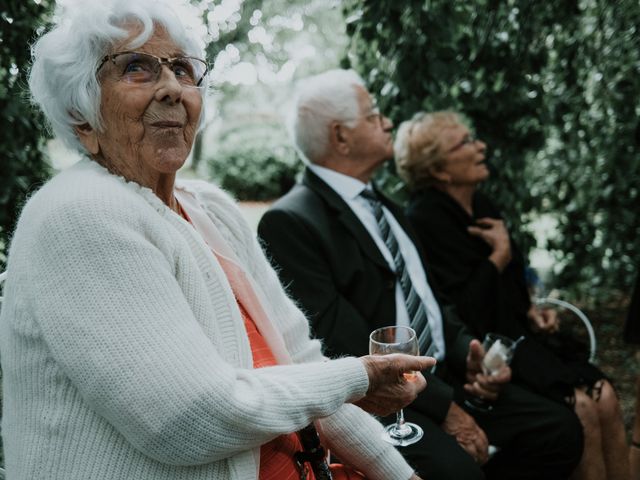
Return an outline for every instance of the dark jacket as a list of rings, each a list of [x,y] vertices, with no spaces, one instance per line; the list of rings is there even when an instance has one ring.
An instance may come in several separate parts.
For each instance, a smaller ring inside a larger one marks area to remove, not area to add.
[[[350,208],[335,191],[308,169],[300,183],[272,206],[260,221],[258,232],[267,254],[279,271],[280,279],[292,296],[308,314],[315,335],[324,341],[327,355],[368,355],[368,338],[371,330],[395,323],[395,276],[366,229]],[[463,379],[469,343],[472,338],[452,309],[433,289],[442,311],[446,351],[446,369],[455,374],[460,383]],[[439,423],[444,419],[453,397],[453,388],[437,375],[427,374],[428,387],[411,406]],[[387,199],[382,198],[384,203],[415,243],[415,238],[400,209]],[[428,279],[433,290],[432,278]]]
[[[485,217],[502,219],[500,212],[487,197],[477,192],[473,198],[473,216],[471,216],[449,195],[434,188],[429,188],[412,193],[407,210],[407,217],[426,253],[434,278],[444,293],[455,303],[461,317],[474,334],[481,338],[488,332],[497,332],[515,338],[528,333],[527,324],[527,311],[531,306],[525,278],[525,261],[515,242],[511,241],[512,259],[501,274],[489,259],[492,249],[485,241],[468,233],[467,227],[475,225],[477,219]]]
[[[475,224],[477,219],[485,217],[502,219],[500,212],[486,196],[479,192],[474,195],[472,217],[449,195],[433,187],[413,192],[407,211],[407,216],[425,251],[435,280],[457,308],[462,320],[475,335],[481,338],[488,332],[500,333],[515,339],[523,335],[527,338],[519,347],[511,365],[515,382],[525,384],[535,391],[560,402],[573,395],[574,387],[590,386],[603,377],[603,373],[587,362],[586,348],[568,333],[563,331],[554,335],[534,334],[528,326],[527,312],[531,305],[525,277],[525,261],[515,242],[511,239],[512,260],[501,273],[488,259],[492,249],[485,241],[468,233],[467,227]]]

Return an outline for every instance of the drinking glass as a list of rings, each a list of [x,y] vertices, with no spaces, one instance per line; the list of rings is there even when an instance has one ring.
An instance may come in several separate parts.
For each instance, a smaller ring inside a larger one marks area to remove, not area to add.
[[[377,329],[370,334],[369,351],[371,355],[382,355],[398,353],[419,356],[419,348],[416,333],[412,328],[401,326],[390,326]],[[421,439],[423,435],[423,430],[418,425],[409,422],[405,422],[402,409],[396,413],[396,422],[385,427],[385,431],[383,435],[383,439],[395,446],[406,446],[415,443]],[[405,380],[412,381],[416,379],[416,372],[408,372],[404,374]]]
[[[488,376],[496,374],[506,366],[510,364],[517,346],[525,337],[522,337],[515,341],[505,336],[494,333],[487,333],[483,342],[483,346],[485,353],[481,366],[484,374]],[[465,405],[470,408],[479,411],[487,412],[493,409],[491,404],[484,400],[471,395],[465,401]]]

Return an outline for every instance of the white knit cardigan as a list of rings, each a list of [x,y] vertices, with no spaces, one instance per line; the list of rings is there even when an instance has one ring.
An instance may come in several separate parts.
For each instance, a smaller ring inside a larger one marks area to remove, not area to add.
[[[397,451],[380,439],[381,425],[350,402],[363,396],[369,384],[362,362],[353,358],[325,361],[319,342],[310,340],[306,319],[286,295],[235,204],[220,190],[203,182],[186,182],[180,186],[200,203],[259,288],[266,312],[281,334],[294,365],[253,369],[251,352],[241,316],[225,276],[213,254],[190,225],[164,205],[150,190],[111,174],[96,163],[85,159],[57,176],[32,197],[23,210],[10,249],[5,297],[0,316],[0,353],[2,362],[4,401],[2,428],[8,479],[15,480],[104,480],[257,479],[260,446],[278,435],[298,430],[316,418],[327,446],[344,462],[352,464],[372,479],[408,479],[413,472]]]

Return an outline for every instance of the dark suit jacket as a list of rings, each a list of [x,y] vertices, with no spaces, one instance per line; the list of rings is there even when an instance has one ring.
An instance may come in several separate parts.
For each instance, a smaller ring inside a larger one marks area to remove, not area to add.
[[[373,329],[395,324],[395,276],[362,223],[340,196],[315,174],[307,169],[301,182],[272,206],[260,221],[258,232],[268,256],[279,271],[281,281],[307,314],[316,337],[323,339],[326,353],[333,356],[345,354],[359,356],[368,354],[368,336]],[[446,368],[461,380],[466,366],[466,355],[471,337],[453,311],[434,290],[442,309],[446,350]],[[444,419],[453,397],[453,388],[436,375],[427,374],[428,387],[411,406],[439,423]],[[384,197],[382,201],[417,245],[414,236],[400,209]]]

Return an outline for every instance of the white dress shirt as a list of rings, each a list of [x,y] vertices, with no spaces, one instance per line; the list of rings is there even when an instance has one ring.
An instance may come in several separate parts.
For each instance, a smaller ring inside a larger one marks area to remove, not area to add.
[[[442,323],[442,315],[438,304],[428,283],[417,249],[395,218],[383,205],[382,208],[391,229],[396,238],[408,272],[415,290],[424,304],[436,349],[433,355],[439,361],[444,360],[445,350]],[[355,178],[317,165],[309,165],[308,168],[325,182],[344,200],[368,231],[392,271],[396,270],[393,258],[380,233],[377,221],[370,203],[360,195],[362,191],[368,188],[366,184]],[[404,296],[399,282],[396,282],[395,296],[396,300],[396,324],[402,326],[409,326],[410,322],[408,316]]]

